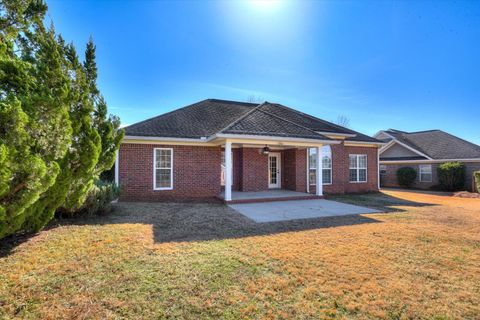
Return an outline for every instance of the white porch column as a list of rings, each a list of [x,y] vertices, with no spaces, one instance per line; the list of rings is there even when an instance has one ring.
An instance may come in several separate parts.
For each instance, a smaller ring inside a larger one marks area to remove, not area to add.
[[[226,141],[225,146],[225,195],[224,200],[227,201],[231,201],[232,199],[231,193],[232,181],[232,143],[228,141]]]
[[[322,146],[317,146],[316,149],[316,162],[317,166],[316,171],[316,195],[318,196],[322,196],[323,194],[323,185],[322,180],[323,182],[322,175],[323,171],[322,170],[322,165],[323,167],[322,160],[323,157],[322,152]]]

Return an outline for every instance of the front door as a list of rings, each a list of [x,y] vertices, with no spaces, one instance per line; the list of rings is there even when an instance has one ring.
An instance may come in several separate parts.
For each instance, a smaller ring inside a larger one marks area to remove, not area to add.
[[[269,188],[280,188],[281,175],[280,166],[280,162],[281,156],[280,158],[280,153],[269,153],[268,158],[268,170]]]

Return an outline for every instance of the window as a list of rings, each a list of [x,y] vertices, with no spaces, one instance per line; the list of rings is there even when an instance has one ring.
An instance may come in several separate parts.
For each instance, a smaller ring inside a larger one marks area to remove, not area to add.
[[[322,184],[332,184],[332,160],[331,147],[328,145],[322,147],[322,152],[323,156],[322,161]],[[308,152],[309,156],[309,181],[310,185],[316,185],[316,148],[309,148]]]
[[[419,168],[419,172],[420,172],[419,176],[420,182],[432,182],[432,165],[420,165]]]
[[[380,174],[383,175],[387,173],[387,166],[385,165],[380,165]]]
[[[169,148],[154,148],[154,190],[169,190],[173,189],[173,149]]]
[[[361,182],[367,182],[367,155],[349,155],[349,181],[352,182],[356,183]]]

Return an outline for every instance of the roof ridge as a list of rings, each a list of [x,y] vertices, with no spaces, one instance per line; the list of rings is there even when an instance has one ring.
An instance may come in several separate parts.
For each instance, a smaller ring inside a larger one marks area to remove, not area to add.
[[[294,125],[305,129],[309,131],[315,133],[313,134],[318,135],[325,138],[330,139],[330,138],[318,133],[315,131],[309,128],[296,123],[292,121],[266,111],[259,109],[259,111],[269,115],[290,123]],[[272,105],[274,105],[273,103]]]
[[[429,130],[425,130],[410,132],[405,132],[403,133],[410,134],[416,134],[420,133],[433,132],[437,131],[446,133],[446,132],[439,129],[431,129]]]
[[[241,104],[245,105],[258,106],[258,103],[251,102],[247,102],[239,101],[229,100],[213,98],[209,98],[202,101],[207,101],[207,100],[215,102],[225,103],[232,104]]]
[[[252,113],[260,107],[266,103],[267,102],[262,102],[264,103],[259,104],[254,108],[253,108],[249,111],[245,113],[245,114],[241,116],[237,119],[232,122],[222,129],[214,134],[221,133],[229,128],[243,119],[248,115]]]
[[[344,127],[314,116],[295,109],[278,103],[275,103],[271,105],[273,105],[287,109],[298,113],[303,116],[309,117],[310,118],[327,124],[338,128],[338,127],[343,129],[352,133],[358,134],[359,133],[355,131],[348,128]]]

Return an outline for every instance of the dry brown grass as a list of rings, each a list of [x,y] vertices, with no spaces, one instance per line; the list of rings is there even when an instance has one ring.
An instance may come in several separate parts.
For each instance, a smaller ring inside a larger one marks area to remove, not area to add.
[[[0,318],[63,319],[132,318],[171,318],[180,319],[216,318],[235,319],[241,318],[304,319],[313,318],[364,319],[379,318],[402,319],[416,318],[433,319],[478,319],[480,314],[480,200],[456,198],[425,193],[386,191],[383,195],[345,196],[336,199],[397,211],[392,213],[369,215],[365,223],[356,224],[346,218],[339,223],[311,221],[314,228],[298,225],[257,226],[220,206],[213,206],[214,217],[210,217],[211,225],[201,225],[217,235],[216,239],[178,242],[167,240],[176,238],[150,220],[170,213],[164,208],[145,220],[122,220],[123,210],[115,215],[57,227],[41,233],[18,247],[0,260]],[[190,206],[191,224],[183,224],[177,233],[187,232],[197,233],[195,223],[203,224],[208,206]],[[235,232],[224,237],[214,224],[227,224],[236,222]],[[174,216],[185,222],[184,207],[176,206]],[[126,205],[127,210],[134,210],[135,206]],[[176,222],[168,218],[166,224]],[[153,208],[145,205],[144,210]]]

